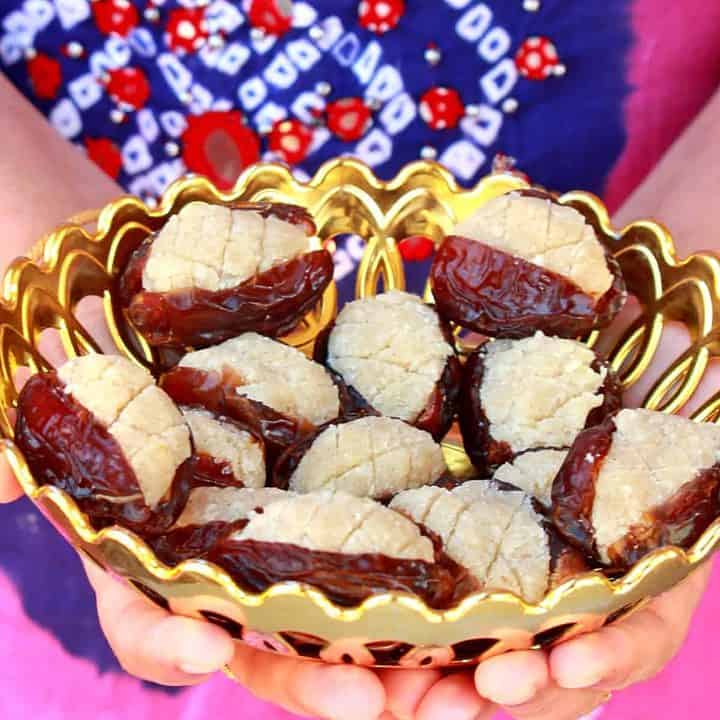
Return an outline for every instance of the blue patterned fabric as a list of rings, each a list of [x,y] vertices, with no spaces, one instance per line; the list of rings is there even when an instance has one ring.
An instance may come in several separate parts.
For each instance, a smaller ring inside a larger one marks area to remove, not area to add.
[[[187,118],[211,110],[239,109],[254,132],[285,116],[311,123],[313,111],[338,98],[361,97],[377,104],[372,125],[359,141],[344,142],[322,127],[315,131],[314,148],[299,167],[309,174],[324,161],[341,154],[358,154],[387,178],[429,146],[467,184],[488,172],[493,155],[501,151],[520,158],[524,169],[536,180],[559,189],[582,186],[598,192],[624,144],[622,106],[627,90],[624,63],[630,40],[625,0],[591,3],[544,0],[539,12],[525,12],[521,0],[488,3],[459,0],[410,1],[397,27],[379,37],[359,24],[356,0],[319,0],[295,3],[295,27],[281,37],[256,38],[239,2],[217,0],[199,9],[209,37],[201,49],[181,54],[170,49],[167,33],[173,13],[194,3],[163,2],[146,19],[144,2],[135,1],[137,24],[124,36],[102,34],[88,0],[0,0],[0,66],[70,141],[81,143],[87,138],[108,138],[122,153],[118,182],[140,195],[158,196],[166,184],[187,169],[181,158]],[[431,130],[418,113],[419,98],[434,84],[458,90],[465,106],[476,106],[480,115],[463,119],[457,129]],[[552,39],[568,72],[539,83],[527,80],[518,73],[513,56],[524,39],[539,35]],[[137,68],[148,82],[151,94],[142,108],[126,112],[122,123],[109,120],[118,107],[103,84],[103,75],[120,68]],[[61,81],[56,92],[43,100],[33,88],[29,71],[28,48],[59,62]],[[425,60],[425,49],[434,42],[443,57],[434,67]],[[510,97],[518,102],[515,113],[503,112],[503,102]],[[315,91],[319,81],[331,84],[327,99]],[[83,49],[81,57],[67,57],[69,42]]]

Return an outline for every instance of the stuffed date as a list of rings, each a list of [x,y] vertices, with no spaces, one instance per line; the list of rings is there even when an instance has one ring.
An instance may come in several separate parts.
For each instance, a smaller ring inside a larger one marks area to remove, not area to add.
[[[161,560],[171,566],[188,559],[205,557],[210,550],[226,535],[245,526],[250,513],[288,496],[286,492],[273,488],[247,488],[204,486],[194,488],[190,493],[186,504],[180,516],[168,532],[150,539],[151,546]]]
[[[339,314],[328,336],[317,347],[317,357],[341,377],[364,411],[401,419],[431,433],[437,441],[446,434],[454,416],[460,377],[460,365],[450,341],[450,334],[433,308],[414,295],[396,290],[348,303]]]
[[[156,386],[150,373],[124,358],[104,355],[90,355],[71,360],[56,371],[39,374],[29,379],[19,396],[15,439],[37,481],[42,484],[51,484],[69,493],[97,526],[119,523],[145,534],[161,532],[170,527],[182,509],[193,481],[193,467],[190,434],[181,414],[167,395]]]
[[[577,437],[552,486],[552,517],[555,525],[566,539],[607,567],[624,570],[655,549],[668,544],[689,548],[720,513],[720,427],[648,410],[626,410],[600,425],[586,430]]]
[[[241,586],[250,591],[259,592],[278,582],[293,581],[311,585],[323,591],[328,598],[339,604],[353,606],[374,594],[395,591],[414,593],[422,598],[432,607],[450,607],[476,586],[466,570],[451,560],[410,520],[372,500],[341,493],[320,492],[311,494],[292,496],[266,506],[261,513],[251,513],[245,528],[224,536],[207,557],[228,571]]]
[[[537,330],[564,337],[574,337],[607,325],[620,310],[625,299],[625,285],[618,265],[600,241],[594,229],[575,208],[558,203],[550,194],[537,191],[511,192],[489,201],[472,216],[459,224],[442,243],[435,256],[430,275],[435,301],[441,316],[462,326],[491,337],[519,338],[531,335]]]
[[[357,496],[386,500],[402,490],[434,483],[447,471],[441,447],[433,440],[430,434],[393,418],[369,416],[342,423],[332,424],[289,449],[278,462],[275,468],[273,482],[277,486],[299,493],[329,490],[341,491]]]
[[[195,456],[194,475],[196,485],[213,485],[221,487],[235,487],[262,488],[266,482],[265,446],[261,438],[244,429],[232,420],[201,409],[182,408],[182,414],[191,432]]]
[[[580,554],[557,540],[548,524],[538,512],[531,498],[517,488],[484,480],[472,480],[461,484],[451,490],[439,487],[425,487],[400,493],[391,501],[390,508],[402,513],[437,534],[442,539],[444,551],[455,561],[468,569],[483,589],[512,591],[530,602],[539,602],[548,590],[567,579],[567,571],[582,572],[586,566]]]
[[[569,447],[583,428],[597,423],[621,408],[621,391],[613,373],[592,349],[577,341],[546,336],[538,332],[535,336],[516,340],[501,340],[485,343],[471,354],[465,366],[460,408],[460,422],[465,449],[481,475],[489,475],[494,468],[513,459],[517,455],[528,450],[547,448],[563,449]]]
[[[254,333],[246,333],[217,346],[189,353],[182,358],[179,365],[161,378],[161,385],[175,402],[184,407],[209,412],[217,418],[224,417],[255,437],[262,439],[266,452],[265,461],[269,468],[280,453],[322,425],[338,417],[340,411],[339,391],[329,373],[320,365],[310,360],[301,352],[285,344]]]
[[[247,204],[230,208],[196,201],[188,204],[133,253],[119,281],[119,297],[130,321],[152,346],[168,348],[206,347],[250,330],[277,337],[290,331],[317,302],[333,277],[333,259],[326,250],[311,251],[308,239],[316,231],[311,216],[300,207],[267,203]]]

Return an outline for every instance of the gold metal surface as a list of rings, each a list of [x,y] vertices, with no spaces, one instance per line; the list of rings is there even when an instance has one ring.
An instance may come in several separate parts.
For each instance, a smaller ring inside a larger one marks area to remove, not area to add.
[[[354,610],[337,607],[316,590],[294,584],[276,585],[257,597],[243,591],[220,569],[204,561],[188,561],[173,569],[161,564],[147,546],[130,532],[116,527],[95,532],[69,496],[51,486],[38,487],[12,440],[13,408],[23,377],[62,359],[56,351],[61,345],[65,356],[101,351],[110,341],[143,364],[152,365],[154,356],[144,342],[126,328],[113,304],[113,281],[119,271],[118,259],[140,239],[160,228],[169,215],[194,199],[225,203],[262,200],[293,202],[306,206],[317,219],[317,244],[344,232],[360,235],[368,244],[357,275],[357,296],[373,295],[379,286],[404,288],[405,276],[395,240],[413,234],[428,235],[438,242],[451,227],[488,199],[525,184],[513,175],[490,175],[471,190],[461,190],[446,170],[433,163],[412,163],[390,182],[379,181],[366,166],[349,159],[327,163],[307,185],[299,182],[282,166],[258,165],[245,172],[232,192],[223,195],[202,178],[189,178],[171,186],[158,209],[150,210],[135,198],[120,198],[97,214],[86,214],[52,233],[30,260],[16,260],[5,277],[0,305],[0,427],[2,449],[28,495],[73,544],[146,595],[176,612],[220,622],[237,638],[260,648],[334,662],[354,662],[366,665],[439,666],[467,664],[507,650],[551,644],[611,622],[681,581],[720,546],[720,522],[716,522],[688,553],[672,546],[650,554],[622,578],[611,582],[597,571],[575,578],[552,591],[537,605],[528,604],[510,593],[477,593],[449,612],[433,612],[415,597],[395,593],[373,597]],[[674,413],[692,406],[696,418],[715,421],[720,417],[720,393],[707,394],[702,381],[710,362],[720,354],[720,261],[711,255],[697,255],[678,263],[668,231],[655,222],[641,220],[616,233],[601,202],[592,195],[573,191],[560,199],[580,209],[601,233],[621,263],[636,302],[610,330],[592,334],[587,340],[607,352],[627,388],[651,376],[643,405]],[[337,313],[337,294],[333,285],[315,310],[287,340],[309,352],[315,336]],[[668,355],[662,334],[673,323],[688,336],[684,348]],[[451,469],[468,474],[472,469],[461,448],[447,443],[445,450]],[[87,297],[102,298],[107,327],[102,327],[99,299],[93,312],[82,310]]]

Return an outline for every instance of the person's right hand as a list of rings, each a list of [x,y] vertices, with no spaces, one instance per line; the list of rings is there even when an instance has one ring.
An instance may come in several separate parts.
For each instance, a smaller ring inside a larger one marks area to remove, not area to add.
[[[111,577],[91,561],[81,557],[89,580],[95,591],[98,613],[102,629],[121,665],[127,672],[143,679],[166,685],[190,685],[199,683],[231,661],[234,651],[234,642],[222,629],[208,623],[172,615],[147,601],[129,586]],[[22,495],[22,490],[15,479],[4,456],[0,461],[0,502],[11,502]]]
[[[98,614],[103,631],[122,668],[134,677],[164,685],[178,686],[199,684],[228,665],[237,679],[257,696],[279,705],[292,712],[310,717],[349,720],[378,720],[386,706],[386,693],[382,682],[373,671],[359,667],[322,665],[274,655],[237,644],[223,629],[206,622],[174,615],[150,603],[124,582],[115,579],[91,561],[80,556],[89,580],[95,592]],[[23,494],[5,458],[0,456],[0,503],[13,502]],[[479,699],[472,706],[483,704]]]

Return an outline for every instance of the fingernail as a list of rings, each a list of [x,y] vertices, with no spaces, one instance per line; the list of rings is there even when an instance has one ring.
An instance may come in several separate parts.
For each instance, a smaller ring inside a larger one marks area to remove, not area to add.
[[[179,662],[178,667],[182,672],[191,675],[204,675],[213,674],[222,670],[231,660],[225,654],[212,657],[206,653],[204,657],[198,657],[191,660]]]
[[[487,694],[483,694],[488,700],[495,704],[500,706],[511,707],[528,703],[535,697],[539,688],[529,685],[524,688],[517,686],[513,688],[507,688],[507,693],[503,690],[498,691],[494,689]]]
[[[213,667],[200,665],[195,665],[188,663],[183,663],[178,667],[183,673],[191,675],[202,675],[213,674],[221,669],[222,665]]]
[[[505,706],[512,706],[525,704],[534,698],[540,688],[533,683],[524,683],[516,681],[509,681],[501,684],[496,682],[491,677],[486,683],[481,675],[476,680],[476,686],[480,695],[496,705]]]
[[[558,685],[566,689],[584,689],[597,687],[603,679],[605,672],[605,668],[588,660],[586,663],[576,666],[568,677],[562,678],[556,678]]]

